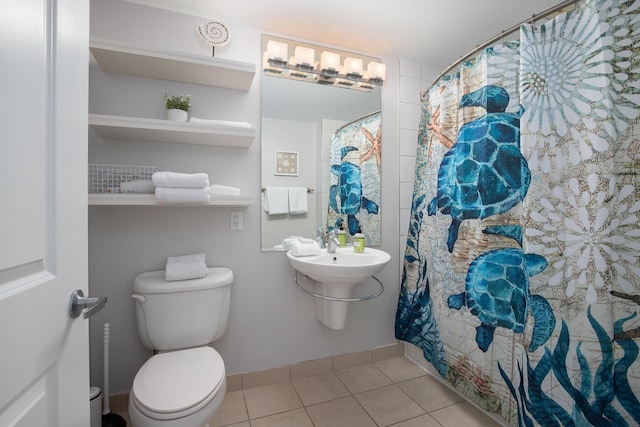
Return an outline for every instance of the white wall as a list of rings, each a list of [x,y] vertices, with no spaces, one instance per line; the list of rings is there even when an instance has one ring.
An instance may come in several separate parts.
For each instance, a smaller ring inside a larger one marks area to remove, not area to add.
[[[260,251],[260,167],[260,137],[247,149],[129,141],[102,141],[90,132],[89,163],[99,163],[155,165],[163,169],[187,172],[207,172],[214,182],[239,187],[243,194],[254,198],[255,204],[244,211],[244,230],[230,231],[230,208],[179,208],[89,207],[89,285],[91,294],[108,296],[108,307],[92,318],[90,327],[92,384],[102,386],[102,331],[104,322],[111,323],[111,392],[129,391],[136,371],[151,354],[139,344],[135,323],[133,302],[130,297],[133,278],[140,272],[163,269],[167,256],[203,251],[211,266],[227,266],[233,270],[235,278],[232,290],[231,317],[226,335],[213,345],[224,358],[228,373],[254,371],[339,354],[369,349],[394,342],[394,320],[399,288],[399,216],[398,61],[382,58],[387,65],[387,80],[382,91],[382,118],[385,131],[382,167],[382,215],[383,223],[382,248],[393,255],[391,263],[379,276],[386,286],[385,294],[371,301],[351,305],[346,328],[341,331],[330,330],[315,319],[312,298],[298,291],[292,281],[292,271],[283,253],[264,253]],[[247,92],[103,73],[93,64],[90,68],[89,112],[157,118],[163,118],[162,93],[191,93],[194,117],[247,121],[260,128],[260,71]],[[91,0],[91,36],[145,46],[187,51],[210,56],[211,50],[197,39],[195,27],[202,19],[153,9],[116,0]],[[216,56],[255,63],[260,64],[260,30],[229,25],[232,38],[228,47],[216,49]]]

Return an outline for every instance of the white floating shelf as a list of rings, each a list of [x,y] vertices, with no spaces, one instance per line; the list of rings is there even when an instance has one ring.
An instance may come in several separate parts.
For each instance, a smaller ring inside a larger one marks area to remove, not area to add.
[[[89,114],[89,126],[100,136],[106,139],[135,140],[158,142],[182,143],[204,145],[238,147],[249,147],[257,135],[254,127],[247,127],[224,125],[214,125],[195,123],[153,119],[94,114]]]
[[[90,50],[102,71],[107,72],[197,84],[229,88],[247,91],[251,86],[256,70],[255,64],[173,51],[141,48],[124,45],[114,41],[96,38],[91,38],[90,43]]]
[[[88,194],[88,206],[140,206],[163,207],[245,207],[253,205],[254,202],[252,198],[241,196],[231,196],[216,198],[207,203],[165,203],[157,202],[154,195],[150,194]]]

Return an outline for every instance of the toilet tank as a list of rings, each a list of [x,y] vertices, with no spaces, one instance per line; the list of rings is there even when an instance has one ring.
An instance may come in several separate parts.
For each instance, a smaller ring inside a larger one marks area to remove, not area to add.
[[[135,278],[133,287],[136,310],[136,317],[139,336],[143,345],[149,349],[162,350],[172,350],[205,345],[221,337],[225,332],[227,327],[230,307],[230,293],[233,274],[230,269],[222,267],[208,268],[208,274],[205,278],[177,281],[165,281],[165,271],[158,271],[142,273]]]

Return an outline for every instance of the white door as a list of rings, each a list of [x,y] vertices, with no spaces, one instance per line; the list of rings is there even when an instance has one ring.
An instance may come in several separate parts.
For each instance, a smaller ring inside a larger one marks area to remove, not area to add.
[[[87,198],[86,193],[89,0],[0,0],[0,426],[47,427],[85,427],[89,425],[88,321],[81,317],[72,320],[66,311],[73,289],[82,289],[87,296]]]

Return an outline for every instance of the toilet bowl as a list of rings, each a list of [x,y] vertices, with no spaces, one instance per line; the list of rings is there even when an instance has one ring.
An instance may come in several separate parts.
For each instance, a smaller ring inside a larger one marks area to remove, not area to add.
[[[139,335],[144,346],[159,351],[146,361],[135,376],[129,398],[129,414],[133,427],[205,427],[222,403],[226,390],[226,373],[223,358],[208,343],[220,337],[226,329],[229,310],[230,288],[233,277],[231,271],[225,268],[210,268],[208,277],[185,281],[165,282],[163,272],[144,273],[135,278],[133,297],[136,301],[136,313]]]
[[[135,377],[129,400],[129,414],[134,427],[204,427],[222,403],[226,390],[226,384],[224,364],[220,355],[211,346],[157,354],[147,360]]]

